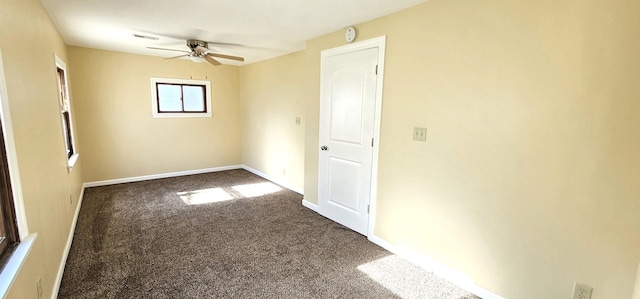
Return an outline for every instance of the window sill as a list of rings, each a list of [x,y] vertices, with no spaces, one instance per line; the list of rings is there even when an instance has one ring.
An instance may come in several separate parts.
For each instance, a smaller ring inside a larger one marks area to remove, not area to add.
[[[212,117],[212,113],[153,113],[153,118],[208,118]]]
[[[71,170],[75,165],[76,164],[79,157],[79,154],[77,153],[73,155],[68,159],[67,167],[70,172]]]
[[[11,255],[5,266],[0,274],[0,298],[5,298],[8,294],[10,288],[15,279],[18,275],[21,268],[26,260],[29,253],[33,246],[37,237],[37,233],[33,233],[28,235],[25,239],[23,239],[15,250]]]

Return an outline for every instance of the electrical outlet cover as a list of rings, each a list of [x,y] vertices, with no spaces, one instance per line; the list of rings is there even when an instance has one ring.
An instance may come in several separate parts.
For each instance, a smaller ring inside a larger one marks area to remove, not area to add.
[[[593,290],[590,286],[580,283],[575,283],[572,299],[589,299],[591,298],[592,290]]]
[[[413,140],[416,141],[426,141],[427,128],[414,127],[413,136]]]

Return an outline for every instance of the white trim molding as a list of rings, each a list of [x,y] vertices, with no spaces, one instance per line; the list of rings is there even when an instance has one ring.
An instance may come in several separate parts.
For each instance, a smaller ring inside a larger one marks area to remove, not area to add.
[[[377,45],[379,49],[377,81],[378,80],[376,95],[376,103],[374,115],[374,137],[373,152],[370,193],[369,214],[368,236],[373,236],[376,221],[377,199],[377,187],[379,160],[380,133],[381,123],[381,113],[385,68],[386,42],[386,36],[382,36],[375,39],[369,40]]]
[[[289,183],[289,182],[275,178],[255,169],[250,167],[246,165],[242,165],[242,168],[252,173],[286,188],[299,194],[303,195],[304,193],[303,189],[294,186]]]
[[[394,254],[452,283],[463,289],[476,295],[484,299],[506,299],[498,295],[494,294],[487,290],[475,284],[473,278],[460,272],[437,261],[427,257],[411,249],[392,244],[381,238],[372,234],[367,237],[370,241],[380,246]]]
[[[86,184],[83,184],[80,193],[75,212],[72,222],[63,254],[62,260],[61,260],[55,282],[54,283],[54,289],[52,293],[52,299],[57,298],[66,263],[70,250],[75,232],[76,226],[84,195],[84,191],[86,187]]]
[[[308,201],[303,198],[302,201],[302,205],[317,213],[318,213],[318,206],[315,204]]]
[[[182,176],[190,175],[207,173],[212,172],[216,172],[230,170],[241,169],[244,167],[241,165],[234,165],[232,166],[227,166],[211,168],[183,171],[150,175],[139,176],[126,178],[107,180],[91,182],[86,183],[83,185],[85,188],[118,184],[150,180]]]
[[[126,183],[174,177],[223,171],[230,170],[243,169],[288,189],[302,195],[303,194],[303,190],[294,186],[287,182],[276,179],[260,171],[245,165],[234,165],[228,166],[201,169],[157,174],[132,177],[100,181],[88,182],[83,185],[84,188],[103,186]]]
[[[638,266],[638,271],[636,276],[636,280],[633,294],[632,299],[640,299],[640,262]]]
[[[68,171],[69,172],[71,172],[72,169],[75,165],[76,164],[80,154],[76,153],[69,157],[67,165]]]

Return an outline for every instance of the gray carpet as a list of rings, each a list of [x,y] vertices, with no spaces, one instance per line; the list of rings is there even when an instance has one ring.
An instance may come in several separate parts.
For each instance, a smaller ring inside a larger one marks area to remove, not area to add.
[[[88,188],[85,193],[74,237],[59,292],[59,298],[402,298],[478,298],[412,265],[398,259],[362,236],[303,207],[300,195],[272,184],[244,170],[220,172],[100,187]]]

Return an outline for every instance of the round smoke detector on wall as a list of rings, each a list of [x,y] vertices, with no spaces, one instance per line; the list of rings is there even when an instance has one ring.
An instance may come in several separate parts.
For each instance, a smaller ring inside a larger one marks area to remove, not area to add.
[[[348,27],[345,32],[345,38],[346,42],[351,43],[356,39],[357,33],[356,29],[352,26],[350,27]]]

